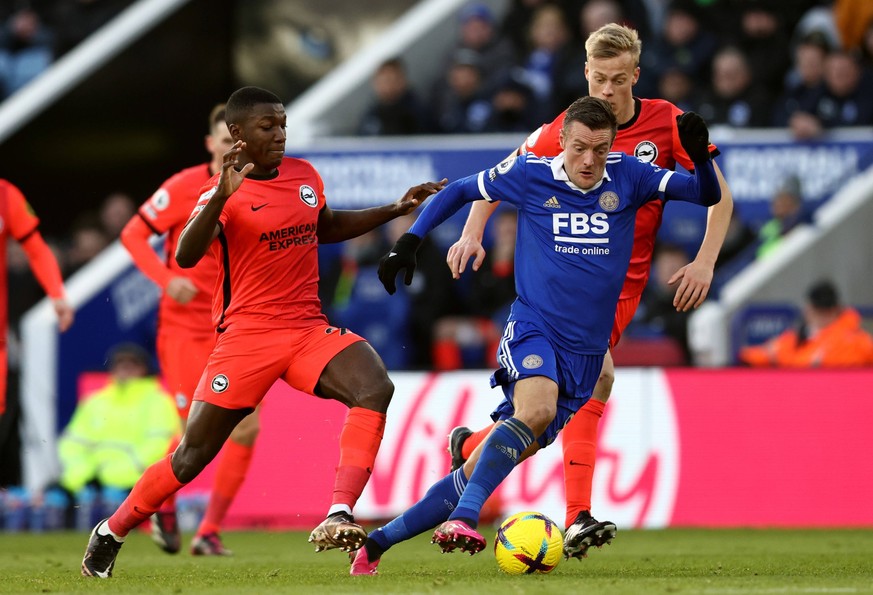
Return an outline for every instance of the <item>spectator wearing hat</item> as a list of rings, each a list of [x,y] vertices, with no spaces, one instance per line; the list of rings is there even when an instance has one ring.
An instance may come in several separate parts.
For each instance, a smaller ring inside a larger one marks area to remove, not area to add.
[[[856,367],[873,365],[873,339],[861,326],[861,318],[857,310],[841,305],[836,286],[831,282],[826,280],[817,283],[809,289],[802,314],[802,319],[798,327],[786,331],[762,345],[745,347],[740,350],[739,359],[747,365],[758,367],[770,366],[800,368],[815,367]]]
[[[59,456],[62,470],[58,483],[71,494],[78,495],[90,484],[96,483],[102,490],[129,491],[146,468],[165,455],[171,439],[182,431],[175,403],[156,378],[151,374],[150,356],[141,346],[131,343],[122,343],[111,349],[108,359],[109,381],[105,387],[82,397],[69,423],[59,438]]]
[[[458,19],[459,27],[457,43],[446,60],[448,72],[455,63],[458,50],[467,50],[475,55],[480,74],[483,93],[490,96],[501,81],[505,80],[506,75],[516,60],[516,55],[512,42],[499,31],[494,14],[488,6],[482,3],[472,3],[463,7],[459,13]]]

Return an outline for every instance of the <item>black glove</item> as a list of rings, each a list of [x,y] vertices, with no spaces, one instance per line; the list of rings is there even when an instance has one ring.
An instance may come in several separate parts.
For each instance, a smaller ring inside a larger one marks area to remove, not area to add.
[[[708,161],[711,157],[709,149],[709,141],[708,130],[705,122],[701,116],[694,112],[689,111],[677,116],[677,124],[678,132],[681,144],[691,159],[693,163],[702,163]]]
[[[378,273],[379,278],[388,293],[392,295],[396,292],[395,280],[398,272],[402,269],[407,269],[404,281],[407,286],[411,285],[416,264],[416,252],[422,242],[422,238],[410,233],[406,233],[397,240],[389,253],[381,258],[379,262]]]

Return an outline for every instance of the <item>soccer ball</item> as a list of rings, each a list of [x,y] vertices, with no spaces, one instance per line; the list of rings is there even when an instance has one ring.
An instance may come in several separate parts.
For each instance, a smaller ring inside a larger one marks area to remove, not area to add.
[[[535,512],[521,512],[508,517],[498,529],[494,542],[495,556],[499,569],[508,574],[515,575],[539,573],[544,574],[551,572],[559,563],[563,554],[563,542],[561,533],[554,521],[541,513]]]

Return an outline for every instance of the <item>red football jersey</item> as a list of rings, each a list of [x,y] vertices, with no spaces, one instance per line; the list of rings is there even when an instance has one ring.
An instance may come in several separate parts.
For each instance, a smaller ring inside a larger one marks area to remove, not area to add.
[[[0,179],[0,332],[2,336],[0,344],[5,344],[7,326],[8,322],[8,296],[7,255],[6,250],[8,237],[21,242],[36,231],[39,223],[38,219],[27,203],[23,195],[17,187],[7,181]]]
[[[210,255],[206,255],[196,266],[190,269],[182,269],[176,262],[174,256],[179,237],[200,197],[200,190],[211,177],[208,164],[203,164],[183,170],[169,178],[139,209],[139,216],[156,235],[166,234],[166,264],[172,274],[190,278],[198,290],[193,299],[183,306],[164,293],[159,306],[159,321],[161,329],[184,329],[199,334],[210,334],[214,332],[211,318],[212,294],[218,272],[218,263]]]
[[[628,122],[619,126],[612,150],[635,156],[646,162],[653,162],[663,168],[674,170],[677,162],[687,169],[693,169],[693,164],[679,141],[676,118],[683,111],[666,100],[634,98],[635,106],[634,116]],[[658,199],[647,203],[637,211],[633,248],[626,279],[619,299],[635,297],[642,293],[648,280],[656,235],[661,223],[664,203]],[[527,152],[546,157],[556,156],[562,151],[559,139],[566,111],[562,112],[557,118],[531,134],[519,150],[522,154]]]
[[[264,321],[271,325],[292,328],[327,322],[318,295],[319,280],[316,230],[319,214],[325,203],[322,179],[312,165],[304,160],[285,157],[279,167],[275,177],[264,179],[249,175],[224,206],[219,221],[222,231],[210,247],[219,263],[219,273],[214,294],[213,315],[219,331],[237,320]],[[193,216],[207,203],[219,178],[218,174],[207,183]]]

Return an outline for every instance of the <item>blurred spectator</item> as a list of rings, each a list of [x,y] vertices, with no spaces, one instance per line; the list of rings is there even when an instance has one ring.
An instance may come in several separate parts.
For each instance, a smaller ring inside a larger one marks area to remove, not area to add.
[[[493,228],[493,245],[481,267],[471,279],[471,286],[463,309],[464,315],[445,316],[438,319],[435,325],[433,347],[435,370],[493,367],[497,364],[495,358],[503,327],[509,308],[516,297],[514,278],[514,264],[517,215],[515,209],[499,209],[496,215]]]
[[[820,32],[814,32],[801,39],[794,49],[794,65],[786,77],[783,93],[775,103],[773,125],[781,127],[785,127],[789,125],[792,115],[797,112],[811,113],[824,91],[824,81],[825,61],[830,49],[826,36]],[[803,138],[802,133],[796,135]]]
[[[714,58],[711,87],[704,95],[697,110],[709,125],[726,125],[736,127],[756,127],[769,125],[771,106],[767,93],[752,85],[752,74],[746,57],[737,47],[729,46],[718,51]]]
[[[781,367],[852,367],[873,365],[873,338],[861,328],[861,317],[855,309],[841,305],[836,287],[829,281],[821,281],[809,289],[798,328],[788,330],[762,345],[742,347],[738,358],[745,364],[758,367],[774,366]]]
[[[104,249],[108,245],[109,240],[103,228],[98,216],[92,213],[84,213],[72,225],[70,244],[66,260],[69,270],[65,273],[72,274],[86,264]]]
[[[772,198],[770,207],[772,218],[763,225],[758,233],[759,245],[757,252],[758,257],[764,257],[780,244],[783,237],[798,225],[808,219],[803,203],[800,182],[796,176],[789,176],[780,186]]]
[[[801,39],[812,33],[817,33],[823,35],[827,41],[828,48],[841,48],[842,42],[834,19],[833,2],[826,0],[820,0],[815,4],[808,8],[797,21],[792,34],[792,41],[795,45]]]
[[[683,73],[693,87],[694,81],[701,81],[710,79],[710,65],[717,48],[716,38],[708,31],[704,29],[695,4],[689,0],[679,0],[671,2],[666,13],[663,29],[659,38],[651,44],[641,56],[641,73],[635,94],[645,97],[652,97],[659,86],[658,81],[672,73]],[[658,95],[675,103],[671,98]]]
[[[407,323],[411,338],[412,354],[410,364],[411,369],[433,370],[435,364],[432,349],[436,322],[439,318],[463,311],[463,305],[458,297],[457,284],[453,281],[445,259],[445,248],[438,245],[431,236],[427,236],[416,254],[417,263],[415,276],[410,286],[403,286],[403,290],[409,295],[411,308]],[[409,216],[395,219],[386,225],[386,234],[389,248],[411,225],[417,213]]]
[[[0,100],[14,93],[39,75],[51,65],[53,58],[54,33],[43,21],[38,13],[26,6],[13,13],[0,27]]]
[[[870,97],[873,92],[873,73],[865,69],[856,54],[838,50],[830,52],[825,62],[824,74],[825,88],[809,115],[814,117],[821,129],[844,126],[864,126],[873,125],[873,102]],[[816,122],[812,122],[813,134]],[[796,125],[792,120],[792,129]]]
[[[505,78],[507,72],[516,61],[516,55],[512,42],[501,34],[497,26],[493,12],[487,5],[480,3],[471,3],[462,8],[459,14],[459,40],[448,60],[449,71],[457,61],[458,50],[468,50],[474,54],[480,73],[482,91],[490,96],[496,85]]]
[[[434,99],[431,111],[433,119],[439,132],[448,133],[478,133],[484,131],[491,114],[490,96],[485,92],[482,77],[482,66],[477,54],[467,48],[456,51],[448,71],[446,81],[438,86],[433,95]]]
[[[162,387],[158,379],[150,374],[150,356],[142,347],[131,343],[123,343],[114,347],[109,354],[108,367],[110,378],[106,386],[90,395],[83,396],[58,441],[58,450],[61,466],[60,486],[78,497],[88,483],[95,482],[105,490],[128,491],[147,467],[166,454],[170,440],[182,431],[179,418],[173,399]]]
[[[771,0],[760,0],[752,2],[745,2],[740,17],[740,26],[736,43],[745,56],[750,69],[752,87],[766,89],[768,97],[774,97],[781,92],[785,75],[790,65],[789,36],[782,21],[777,4]]]
[[[543,113],[537,109],[538,103],[535,99],[532,91],[522,77],[513,72],[505,82],[499,86],[492,98],[490,115],[483,132],[507,133],[516,132],[528,132],[536,128],[542,121],[538,114]]]
[[[131,197],[125,193],[121,192],[113,192],[106,197],[101,205],[99,214],[101,223],[103,230],[106,234],[108,241],[113,241],[119,237],[122,230],[126,224],[136,213],[136,205]]]
[[[668,101],[674,104],[682,111],[691,111],[697,108],[700,101],[699,92],[696,88],[692,79],[685,73],[677,69],[670,69],[663,73],[658,82],[658,88],[657,97]]]
[[[535,119],[538,123],[551,119],[560,112],[562,107],[554,104],[554,88],[562,52],[567,51],[570,35],[564,14],[557,5],[546,4],[534,12],[529,30],[529,50],[520,64],[525,81],[532,91],[538,110]]]
[[[652,273],[642,295],[634,322],[642,323],[651,331],[672,339],[680,348],[684,356],[684,363],[689,362],[691,356],[688,344],[687,328],[688,324],[688,313],[678,311],[673,302],[677,287],[668,283],[675,272],[688,264],[691,260],[685,250],[678,245],[659,243],[655,248],[652,264]]]
[[[403,62],[398,58],[392,58],[380,65],[372,78],[371,85],[375,95],[375,101],[367,110],[359,124],[359,134],[367,136],[393,136],[421,134],[429,131],[427,112],[410,86]]]
[[[728,264],[736,257],[747,252],[756,242],[758,235],[743,219],[738,210],[734,209],[731,214],[731,218],[729,224],[725,237],[715,265],[716,270]],[[750,256],[750,260],[754,258],[754,252]]]
[[[566,19],[570,18],[572,10],[569,5],[572,0],[563,0],[559,2],[552,0],[513,0],[504,17],[501,26],[502,34],[512,42],[516,54],[520,56],[529,50],[529,27],[535,12],[542,7],[551,5],[560,7]]]

